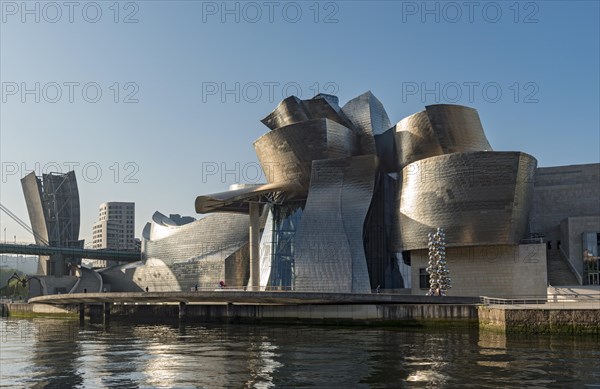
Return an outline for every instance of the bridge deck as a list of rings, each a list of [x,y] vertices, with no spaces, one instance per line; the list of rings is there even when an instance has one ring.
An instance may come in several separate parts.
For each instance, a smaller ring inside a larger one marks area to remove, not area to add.
[[[104,250],[77,248],[46,246],[31,244],[0,243],[0,253],[31,255],[53,255],[60,254],[65,256],[105,260],[112,260],[126,262],[133,262],[141,260],[139,252],[113,250]]]

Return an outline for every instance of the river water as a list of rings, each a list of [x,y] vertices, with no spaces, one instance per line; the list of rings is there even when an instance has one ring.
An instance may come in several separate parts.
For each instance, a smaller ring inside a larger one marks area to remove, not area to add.
[[[596,337],[546,336],[508,336],[465,328],[457,329],[435,328],[422,331],[410,330],[351,327],[224,325],[184,325],[130,324],[112,321],[109,326],[87,323],[82,328],[75,320],[39,318],[32,319],[0,318],[0,387],[13,388],[31,387],[38,388],[198,388],[242,387],[390,388],[417,387],[440,388],[495,388],[550,387],[571,388],[600,387],[600,339]]]

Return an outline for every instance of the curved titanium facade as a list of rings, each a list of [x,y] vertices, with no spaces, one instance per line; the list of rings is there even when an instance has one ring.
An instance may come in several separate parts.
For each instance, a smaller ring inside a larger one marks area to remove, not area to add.
[[[291,96],[283,100],[268,116],[260,121],[272,130],[293,124],[318,119],[328,119],[338,123],[348,128],[353,129],[353,124],[346,116],[339,106],[337,97],[332,95],[320,94],[309,100],[301,100],[295,96]]]
[[[361,154],[377,154],[375,145],[374,136],[381,134],[391,127],[391,123],[382,103],[369,91],[347,102],[342,108],[343,113],[348,117],[359,131],[361,135]]]
[[[197,284],[201,287],[213,287],[222,279],[229,285],[302,291],[368,293],[374,288],[397,288],[410,286],[418,271],[418,260],[411,273],[409,260],[399,261],[402,251],[427,249],[429,232],[441,226],[446,230],[447,247],[503,245],[516,245],[525,237],[536,162],[530,155],[517,152],[492,152],[475,109],[454,105],[434,105],[404,119],[392,128],[382,103],[367,91],[340,108],[336,96],[320,95],[308,100],[291,97],[284,100],[262,122],[271,130],[253,143],[268,184],[234,186],[225,192],[198,196],[195,204],[197,213],[211,213],[201,220],[180,226],[161,214],[154,214],[152,225],[144,229],[143,254],[145,263],[121,272],[106,273],[106,278],[130,277],[129,286],[149,283],[152,288],[187,290]],[[256,215],[262,206],[262,217]]]
[[[527,221],[533,193],[533,179],[537,162],[532,156],[519,152],[472,152],[468,153],[455,153],[424,159],[406,166],[402,172],[403,177],[398,216],[401,230],[401,250],[427,249],[428,233],[440,226],[445,228],[447,247],[459,246],[517,244],[524,238],[527,231]]]
[[[174,223],[166,216],[156,211],[153,217],[149,233],[149,239],[143,242],[143,256],[144,266],[152,267],[159,263],[169,268],[178,277],[180,284],[182,279],[190,278],[189,282],[182,284],[183,290],[196,284],[202,287],[215,287],[221,279],[232,285],[242,285],[248,269],[247,260],[249,219],[246,215],[227,213],[219,213],[211,214],[199,220],[179,226]]]
[[[294,182],[300,184],[304,189],[308,189],[311,173],[312,160],[343,158],[358,154],[358,141],[356,133],[346,127],[328,119],[316,119],[285,126],[269,132],[254,142],[254,146],[260,163],[267,178],[270,183]]]
[[[370,155],[343,159],[314,161],[311,182],[308,197],[296,236],[295,279],[295,290],[330,292],[369,293],[371,289],[363,242],[363,226],[372,198],[377,167],[377,157]]]
[[[425,110],[414,114],[402,120],[396,124],[396,148],[398,155],[398,161],[401,168],[415,161],[439,155],[459,152],[480,151],[491,151],[492,149],[484,133],[477,111],[468,107],[457,105],[442,105],[427,106]]]
[[[229,213],[223,213],[211,214],[199,220],[181,226],[156,221],[170,219],[156,211],[151,224],[150,233],[150,239],[145,241],[144,260],[154,258],[160,259],[167,264],[179,262],[211,260],[216,257],[223,259],[230,255],[248,242],[248,230],[249,224],[247,216]]]

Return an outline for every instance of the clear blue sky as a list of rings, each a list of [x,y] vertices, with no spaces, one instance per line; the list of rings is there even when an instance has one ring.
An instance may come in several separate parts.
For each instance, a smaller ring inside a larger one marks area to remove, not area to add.
[[[2,89],[0,150],[2,163],[1,202],[28,222],[19,178],[37,165],[51,171],[53,162],[66,172],[68,163],[76,163],[82,209],[81,237],[88,239],[101,201],[135,201],[137,237],[154,211],[193,215],[196,195],[221,191],[237,180],[236,175],[202,177],[202,166],[222,166],[239,173],[239,181],[254,181],[257,160],[251,143],[268,130],[259,122],[285,95],[300,92],[302,98],[312,97],[314,91],[336,92],[341,103],[370,89],[384,104],[393,123],[434,103],[454,103],[472,106],[479,111],[486,133],[495,150],[521,150],[537,157],[540,167],[600,162],[599,83],[599,3],[595,1],[477,2],[471,9],[463,3],[350,1],[330,2],[226,2],[182,1],[152,1],[120,2],[116,8],[113,1],[78,2],[73,7],[30,1],[24,10],[21,2],[1,1],[0,57]],[[8,240],[29,241],[31,237],[2,213],[0,217],[0,240],[6,227]],[[221,95],[223,87],[235,92]],[[435,91],[422,95],[423,88]]]

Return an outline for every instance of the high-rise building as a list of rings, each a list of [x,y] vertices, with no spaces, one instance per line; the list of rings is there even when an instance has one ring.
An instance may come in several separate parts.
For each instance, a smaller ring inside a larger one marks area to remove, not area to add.
[[[101,204],[99,208],[99,219],[93,226],[92,248],[97,249],[132,250],[136,250],[137,247],[134,235],[135,225],[135,203],[131,202],[107,202]]]

